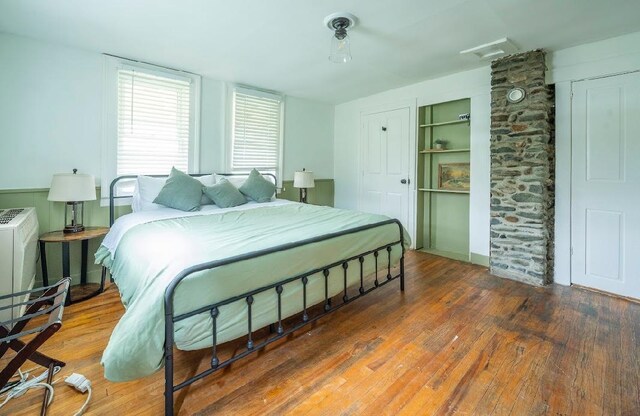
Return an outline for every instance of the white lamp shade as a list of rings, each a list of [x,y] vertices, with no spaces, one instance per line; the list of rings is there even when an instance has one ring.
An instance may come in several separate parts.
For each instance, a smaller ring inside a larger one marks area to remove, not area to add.
[[[48,201],[73,202],[95,200],[96,196],[95,180],[93,175],[83,174],[63,173],[65,174],[54,174],[51,184],[48,196]]]
[[[293,186],[296,188],[314,188],[315,186],[313,172],[309,171],[298,171],[294,173],[294,182]]]

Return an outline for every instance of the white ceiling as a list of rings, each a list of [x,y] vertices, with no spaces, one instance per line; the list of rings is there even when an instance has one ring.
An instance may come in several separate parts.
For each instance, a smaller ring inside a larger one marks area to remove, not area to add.
[[[283,0],[14,0],[0,2],[0,31],[11,33],[186,70],[216,79],[246,84],[329,103],[338,103],[445,74],[486,65],[476,59],[459,55],[459,51],[507,36],[522,50],[541,48],[555,50],[640,30],[640,0]],[[350,34],[353,60],[346,64],[333,64],[327,60],[331,33],[323,24],[323,17],[335,11],[348,11],[358,16],[359,24]]]

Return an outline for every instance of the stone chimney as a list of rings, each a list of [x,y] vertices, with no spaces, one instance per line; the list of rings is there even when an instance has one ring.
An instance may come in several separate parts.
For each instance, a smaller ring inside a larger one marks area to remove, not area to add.
[[[555,152],[554,115],[554,87],[545,84],[545,53],[541,49],[508,56],[492,62],[491,125],[491,191],[490,264],[491,274],[535,285],[549,284],[553,280],[554,178]],[[516,103],[507,101],[507,93],[514,88],[522,88],[525,93],[524,99]]]

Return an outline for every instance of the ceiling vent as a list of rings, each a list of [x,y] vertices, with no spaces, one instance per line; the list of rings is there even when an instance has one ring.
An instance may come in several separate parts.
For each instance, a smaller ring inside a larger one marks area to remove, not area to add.
[[[488,43],[465,50],[460,52],[461,55],[474,56],[481,60],[491,60],[518,52],[518,48],[507,38],[501,38],[501,39]]]

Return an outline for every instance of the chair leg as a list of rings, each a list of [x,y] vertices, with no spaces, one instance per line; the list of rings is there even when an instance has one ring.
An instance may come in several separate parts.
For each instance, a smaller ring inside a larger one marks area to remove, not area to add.
[[[46,416],[46,415],[48,408],[47,403],[49,400],[50,392],[48,388],[44,388],[45,392],[41,408],[40,416]],[[46,382],[47,384],[51,385],[52,380],[55,366],[53,362],[51,362],[48,367],[48,372]]]
[[[4,387],[8,382],[9,380],[18,370],[36,351],[44,342],[60,328],[60,323],[54,323],[38,334],[27,344],[21,349],[17,353],[0,373],[0,388]],[[50,365],[50,362],[44,366]]]

